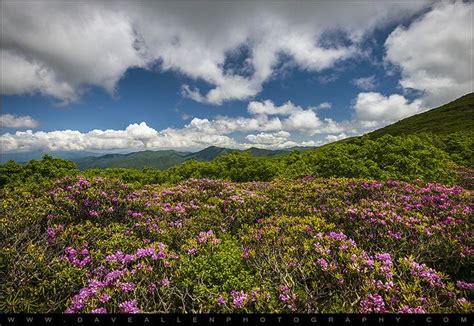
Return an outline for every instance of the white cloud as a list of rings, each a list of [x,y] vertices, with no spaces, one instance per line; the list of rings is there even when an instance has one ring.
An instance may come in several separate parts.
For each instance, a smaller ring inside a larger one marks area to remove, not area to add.
[[[320,119],[312,107],[304,108],[296,105],[289,101],[279,106],[275,105],[271,100],[261,102],[251,102],[248,106],[250,117],[236,117],[218,116],[213,119],[199,118],[194,118],[182,128],[169,128],[158,131],[150,127],[144,122],[137,124],[131,124],[123,130],[93,130],[86,133],[70,130],[62,130],[47,132],[33,132],[29,130],[24,132],[6,133],[0,136],[4,152],[30,151],[39,149],[50,150],[91,150],[179,148],[184,149],[192,149],[201,148],[212,145],[228,147],[242,147],[256,145],[280,148],[302,145],[290,139],[290,131],[295,131],[299,134],[304,133],[311,135],[334,133],[340,133],[347,127],[330,119]],[[244,134],[245,139],[251,144],[239,143],[229,135],[234,133]],[[306,146],[312,146],[311,142]]]
[[[249,141],[254,144],[273,145],[279,145],[286,143],[291,134],[285,131],[279,131],[281,132],[273,133],[265,133],[263,132],[256,135],[252,134],[247,135],[245,138]]]
[[[62,82],[58,80],[54,71],[40,62],[35,60],[28,60],[20,55],[16,54],[12,51],[2,49],[0,52],[2,64],[2,72],[1,85],[2,93],[7,95],[22,94],[32,94],[36,92],[58,98],[67,103],[68,102],[77,100],[79,90],[76,90],[66,82]]]
[[[34,128],[38,127],[39,123],[30,116],[18,116],[10,114],[3,114],[1,115],[0,116],[0,127],[7,128],[17,128],[15,129],[24,128]]]
[[[332,108],[332,103],[328,102],[322,102],[324,103],[320,103],[317,107],[319,109],[328,109]]]
[[[324,138],[329,142],[333,142],[349,137],[344,133],[342,133],[338,135],[328,135]]]
[[[76,101],[86,87],[91,85],[101,87],[112,94],[118,81],[129,67],[142,66],[146,63],[142,54],[143,49],[139,43],[129,16],[124,11],[108,10],[101,5],[65,3],[30,3],[3,3],[2,40],[2,59],[4,70],[2,81],[2,90],[7,94],[17,94],[37,92],[54,97],[66,102]],[[21,75],[16,70],[20,69]]]
[[[354,106],[355,110],[355,122],[364,128],[373,129],[376,127],[388,124],[421,112],[427,109],[422,104],[421,100],[415,100],[410,103],[404,96],[396,94],[385,96],[382,94],[374,92],[367,92],[365,93],[359,93]]]
[[[341,132],[346,128],[343,125],[328,118],[321,120],[315,112],[316,108],[326,108],[332,105],[326,102],[321,104],[317,107],[308,107],[305,109],[300,106],[296,105],[289,101],[280,106],[276,106],[271,100],[266,100],[262,102],[254,101],[250,102],[247,109],[250,114],[254,115],[261,126],[261,130],[267,131],[272,130],[293,130],[305,133],[310,135]],[[272,115],[285,116],[285,118],[281,118],[277,117],[269,120],[268,116]]]
[[[301,110],[301,108],[296,106],[289,101],[280,106],[275,106],[271,100],[266,100],[262,102],[257,101],[253,101],[249,103],[247,109],[250,114],[257,115],[283,115],[281,116],[289,115],[297,110]]]
[[[0,140],[4,152],[23,152],[32,151],[40,149],[54,151],[60,150],[69,151],[92,150],[145,149],[170,148],[200,148],[212,145],[231,147],[236,147],[237,145],[233,139],[224,135],[209,134],[190,128],[174,129],[170,128],[158,131],[150,127],[144,122],[137,124],[132,124],[123,130],[94,130],[84,133],[74,130],[62,130],[47,132],[40,131],[34,132],[30,130],[24,131],[18,131],[14,133],[6,133],[0,136]]]
[[[375,88],[375,75],[374,75],[367,77],[363,77],[355,79],[352,82],[354,85],[363,90],[371,90]]]
[[[473,40],[472,27],[473,4],[458,2],[453,4],[441,3],[437,5],[429,12],[406,28],[398,27],[390,34],[385,43],[387,53],[386,60],[400,67],[402,73],[401,86],[405,88],[411,88],[425,92],[423,100],[426,105],[431,107],[441,105],[469,92],[473,91],[472,61],[474,56],[472,49]]]
[[[89,86],[98,86],[113,94],[119,81],[130,67],[146,68],[158,62],[161,69],[179,72],[192,79],[206,82],[211,88],[203,93],[189,82],[183,86],[182,93],[196,101],[217,104],[230,100],[243,100],[254,96],[260,92],[264,83],[273,77],[281,54],[285,54],[301,69],[316,72],[332,67],[340,61],[360,54],[359,41],[376,27],[389,23],[402,15],[417,13],[425,4],[416,3],[344,4],[344,11],[339,4],[319,3],[217,3],[125,2],[85,2],[79,3],[63,2],[10,2],[2,4],[3,12],[1,43],[2,62],[5,69],[1,84],[4,94],[38,93],[54,97],[66,103],[77,100]],[[242,47],[249,48],[244,70],[225,70],[225,64],[228,54]],[[349,45],[321,45],[324,32],[340,29],[351,41]]]
[[[298,110],[294,112],[283,122],[286,127],[291,130],[295,130],[306,131],[312,134],[316,133],[317,129],[323,125],[321,121],[314,111],[310,110]]]

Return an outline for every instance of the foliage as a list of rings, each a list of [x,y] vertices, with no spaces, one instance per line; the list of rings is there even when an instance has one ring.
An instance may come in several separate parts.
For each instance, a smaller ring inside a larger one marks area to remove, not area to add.
[[[38,183],[47,180],[53,180],[68,175],[78,173],[75,164],[71,161],[55,158],[48,155],[44,155],[42,161],[34,160],[30,160],[26,165],[21,165],[12,160],[0,165],[0,188],[7,184]]]
[[[459,132],[466,133],[472,133],[474,129],[474,93],[470,93],[456,100],[426,112],[406,118],[398,122],[375,131],[369,134],[370,137],[375,139],[388,134],[396,136],[425,133],[431,133],[440,136],[447,136],[453,133]]]
[[[472,312],[473,278],[472,193],[460,187],[425,182],[375,181],[360,179],[327,179],[304,177],[295,180],[279,179],[269,182],[236,183],[209,179],[191,179],[173,186],[125,184],[118,179],[72,176],[63,178],[52,184],[47,180],[39,186],[19,185],[3,188],[0,221],[0,312],[339,312]],[[220,160],[225,168],[227,160],[245,167],[249,158],[238,156]]]

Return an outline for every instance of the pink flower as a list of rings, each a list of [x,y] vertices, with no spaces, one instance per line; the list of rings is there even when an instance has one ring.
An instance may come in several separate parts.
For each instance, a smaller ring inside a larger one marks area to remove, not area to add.
[[[134,300],[125,301],[119,304],[119,306],[122,310],[124,313],[128,313],[132,314],[139,313],[140,311],[138,307],[138,303],[137,300],[134,299]]]
[[[171,284],[170,283],[168,279],[168,277],[167,279],[166,277],[162,279],[160,283],[162,287],[167,287]]]
[[[91,311],[91,313],[96,314],[106,314],[108,313],[106,309],[107,308],[101,307],[97,308],[96,308]]]
[[[329,265],[328,266],[328,262],[323,258],[319,258],[318,260],[317,258],[317,263],[320,265],[323,270],[327,270]]]
[[[458,288],[467,290],[472,291],[474,290],[474,283],[469,283],[462,280],[459,281],[458,280],[456,284]]]
[[[103,303],[104,303],[110,300],[111,298],[111,296],[107,294],[103,294],[99,297],[99,301]]]
[[[248,295],[243,292],[245,291],[236,291],[234,290],[230,293],[233,299],[233,303],[235,307],[240,309],[241,308],[246,304],[248,299]]]
[[[226,302],[226,301],[223,296],[219,295],[217,299],[217,304],[220,306],[225,304]]]
[[[365,300],[361,300],[360,304],[361,308],[361,313],[372,313],[370,312],[381,313],[386,312],[385,305],[385,303],[382,297],[378,294],[369,294]]]

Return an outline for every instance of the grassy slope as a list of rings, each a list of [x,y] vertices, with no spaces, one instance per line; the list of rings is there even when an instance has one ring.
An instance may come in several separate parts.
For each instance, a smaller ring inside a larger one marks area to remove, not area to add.
[[[403,119],[398,122],[393,124],[369,133],[370,137],[376,139],[386,134],[390,134],[396,136],[426,132],[430,132],[439,135],[447,135],[456,132],[472,132],[474,129],[474,93],[470,93],[456,100],[444,105],[426,112]]]

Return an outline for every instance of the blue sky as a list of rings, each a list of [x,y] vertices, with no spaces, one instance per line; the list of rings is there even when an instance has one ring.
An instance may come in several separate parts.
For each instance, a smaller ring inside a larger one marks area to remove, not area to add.
[[[243,4],[235,8],[237,12],[226,20],[228,4],[216,9],[200,4],[194,9],[202,15],[201,19],[188,16],[192,5],[159,5],[149,8],[118,3],[105,6],[74,7],[66,4],[2,4],[6,18],[2,22],[2,85],[1,140],[3,153],[66,150],[119,151],[170,148],[192,150],[212,145],[243,148],[253,146],[268,148],[299,146],[314,146],[369,131],[452,100],[472,90],[472,71],[455,69],[465,59],[465,66],[472,65],[472,30],[465,32],[472,21],[472,4],[442,4],[425,3],[381,4],[368,8],[358,4],[351,5],[309,4],[300,6],[257,5],[253,8]],[[148,28],[137,21],[154,23],[156,16],[168,12],[169,22]],[[32,18],[26,15],[23,6],[32,6],[31,12],[39,13]],[[247,20],[251,28],[244,28],[240,20]],[[30,24],[24,24],[24,18],[34,19]],[[334,21],[325,19],[325,15],[333,15]],[[76,29],[82,32],[78,39]]]

